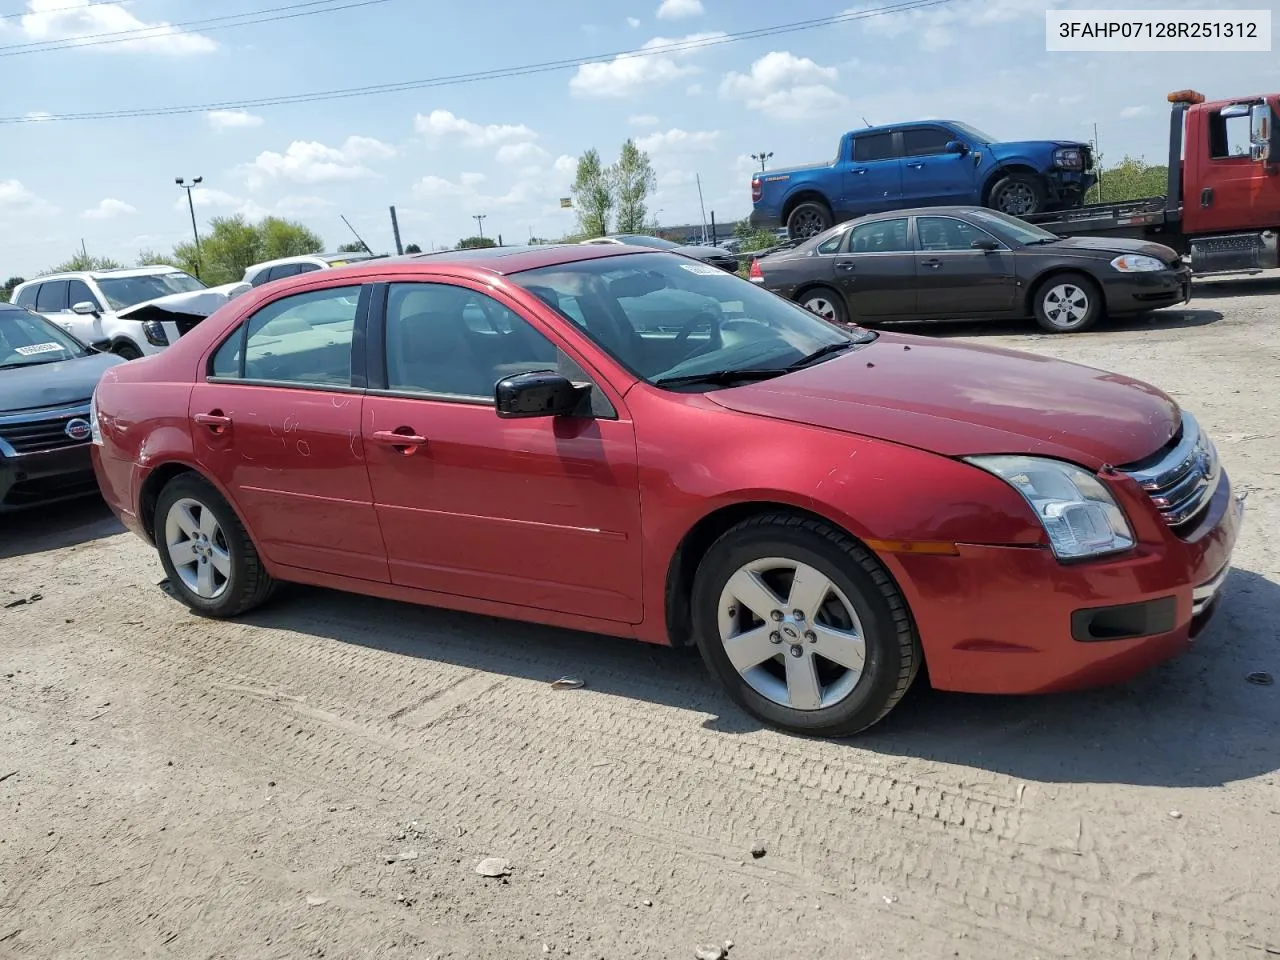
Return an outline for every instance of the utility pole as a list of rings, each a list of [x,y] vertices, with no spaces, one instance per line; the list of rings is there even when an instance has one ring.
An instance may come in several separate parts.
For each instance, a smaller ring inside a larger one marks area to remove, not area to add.
[[[1093,140],[1094,161],[1097,166],[1097,171],[1098,201],[1103,202],[1103,173],[1101,163],[1101,154],[1098,139],[1097,123],[1093,122],[1093,131],[1094,135]]]
[[[195,187],[203,182],[202,176],[197,176],[188,184],[183,177],[175,177],[175,183],[186,191],[187,196],[196,251],[195,273],[198,280],[200,276],[200,269],[202,257],[192,194]]]
[[[488,216],[485,214],[481,214],[477,215],[473,215],[472,219],[475,219],[478,225],[479,236],[482,240],[484,238],[483,229],[483,221]]]
[[[766,168],[766,161],[774,155],[772,151],[767,152],[762,150],[761,151],[750,155],[752,159],[760,163],[761,171],[764,172]]]
[[[399,229],[397,215],[395,205],[390,205],[390,215],[394,239],[397,255],[403,255],[404,252]]]
[[[704,244],[707,239],[707,222],[706,211],[700,180],[700,174],[696,174],[695,177],[699,199],[702,218],[702,237]]]

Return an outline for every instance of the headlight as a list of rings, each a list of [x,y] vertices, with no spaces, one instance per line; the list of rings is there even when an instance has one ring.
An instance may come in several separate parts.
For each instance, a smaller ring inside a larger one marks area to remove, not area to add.
[[[1021,456],[979,456],[965,459],[970,463],[1003,479],[1016,489],[1029,503],[1045,529],[1056,557],[1062,560],[1089,558],[1126,550],[1135,545],[1135,538],[1125,516],[1104,485],[1092,474],[1076,466],[1056,460]]]
[[[89,421],[91,432],[91,443],[101,446],[103,441],[98,414],[98,410],[96,400],[96,388],[91,397],[89,408]]]
[[[1055,151],[1054,158],[1055,165],[1060,168],[1072,170],[1083,169],[1083,152],[1078,148],[1060,148]]]
[[[1143,255],[1122,255],[1113,259],[1110,264],[1113,268],[1121,272],[1149,272],[1160,271],[1168,269],[1167,265],[1157,258]]]
[[[155,321],[146,321],[142,323],[142,329],[144,336],[151,345],[158,346],[166,346],[169,342],[162,323]]]

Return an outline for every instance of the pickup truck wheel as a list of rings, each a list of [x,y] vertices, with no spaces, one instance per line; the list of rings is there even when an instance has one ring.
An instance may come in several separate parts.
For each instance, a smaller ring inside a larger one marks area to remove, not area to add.
[[[825,287],[815,287],[805,292],[798,298],[798,302],[806,309],[825,320],[835,324],[846,325],[850,322],[848,309],[842,296],[832,289]]]
[[[1047,206],[1047,193],[1040,178],[1030,173],[1013,173],[1000,180],[992,189],[988,204],[992,208],[1012,216],[1021,217],[1041,213]]]
[[[739,705],[765,722],[798,733],[820,736],[851,736],[879,721],[901,700],[920,669],[922,654],[904,599],[873,554],[843,531],[818,519],[777,512],[750,517],[729,530],[713,544],[697,568],[692,598],[694,637],[707,667]]]
[[[131,343],[122,341],[116,344],[111,348],[111,352],[121,357],[127,361],[139,359],[143,356],[142,351],[135,345]]]
[[[806,240],[823,232],[833,225],[834,219],[832,212],[825,204],[819,201],[807,201],[799,204],[788,214],[787,223],[788,236],[793,240],[800,241]]]
[[[1042,328],[1051,333],[1069,333],[1080,332],[1096,325],[1103,312],[1102,295],[1096,284],[1088,278],[1079,274],[1057,274],[1044,281],[1035,293],[1034,308],[1037,321]]]

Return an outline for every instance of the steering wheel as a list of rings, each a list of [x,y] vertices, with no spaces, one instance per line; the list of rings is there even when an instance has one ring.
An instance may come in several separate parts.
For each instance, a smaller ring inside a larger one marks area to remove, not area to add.
[[[722,317],[718,309],[706,307],[697,312],[685,322],[677,333],[673,341],[674,346],[677,353],[686,345],[692,333],[704,325],[708,326],[710,333],[708,344],[708,350],[718,350],[723,346],[721,330]],[[681,363],[693,356],[699,351],[691,351],[682,355]]]

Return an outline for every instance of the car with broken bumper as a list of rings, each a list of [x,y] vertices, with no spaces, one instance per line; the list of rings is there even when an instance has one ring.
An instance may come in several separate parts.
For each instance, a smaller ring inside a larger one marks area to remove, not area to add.
[[[811,734],[852,735],[887,715],[925,667],[935,688],[989,693],[1040,693],[1122,681],[1186,649],[1215,611],[1242,515],[1214,445],[1194,416],[1153,385],[1044,357],[835,325],[722,270],[665,252],[615,245],[464,250],[383,260],[270,283],[232,301],[158,357],[108,370],[93,399],[94,463],[105,497],[125,525],[154,545],[179,599],[204,616],[235,617],[267,601],[276,583],[289,581],[671,645],[693,644],[736,703],[771,725]],[[660,327],[631,323],[651,296],[683,314]]]

